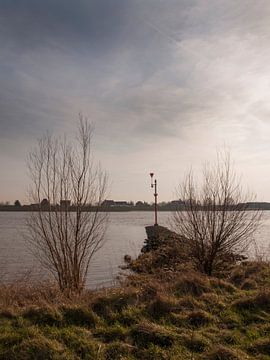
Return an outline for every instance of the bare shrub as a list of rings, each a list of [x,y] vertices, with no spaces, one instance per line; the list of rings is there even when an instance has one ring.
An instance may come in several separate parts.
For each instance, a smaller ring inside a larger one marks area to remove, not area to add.
[[[259,224],[261,212],[256,210],[250,211],[248,203],[253,198],[244,193],[241,187],[240,182],[232,168],[229,154],[226,152],[218,154],[216,163],[212,166],[208,165],[204,166],[201,183],[196,182],[192,171],[188,174],[179,188],[178,197],[183,200],[178,209],[173,213],[172,224],[176,232],[185,238],[189,249],[189,255],[199,271],[210,275],[214,272],[224,269],[225,265],[235,262],[242,259],[252,240],[252,236]]]
[[[79,292],[84,288],[90,262],[94,254],[102,247],[107,223],[107,213],[101,211],[101,204],[104,199],[107,185],[107,176],[100,168],[94,164],[92,153],[92,141],[93,127],[87,120],[80,115],[77,138],[74,144],[66,140],[47,135],[40,139],[36,148],[29,155],[29,169],[32,182],[30,195],[33,211],[27,222],[28,232],[28,240],[37,258],[54,276],[59,286],[62,291],[68,290]]]

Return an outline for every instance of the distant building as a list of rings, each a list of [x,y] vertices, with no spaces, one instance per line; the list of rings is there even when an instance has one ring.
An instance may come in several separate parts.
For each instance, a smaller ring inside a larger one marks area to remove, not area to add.
[[[115,201],[113,206],[130,206],[130,204],[126,201]]]
[[[173,200],[172,202],[171,200],[171,205],[178,206],[180,205],[184,205],[186,203],[184,201],[180,200]]]
[[[130,203],[129,203],[126,201],[119,201],[109,200],[105,200],[102,202],[102,206],[105,207],[129,207],[134,205]]]
[[[104,200],[101,205],[105,207],[109,207],[114,205],[114,200]]]

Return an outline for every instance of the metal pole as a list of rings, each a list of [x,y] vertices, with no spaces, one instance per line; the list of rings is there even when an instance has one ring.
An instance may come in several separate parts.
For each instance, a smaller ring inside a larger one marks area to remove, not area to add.
[[[154,183],[155,187],[155,191],[154,195],[155,199],[155,224],[153,225],[157,226],[158,225],[157,220],[157,195],[158,197],[157,190],[157,180],[155,179]]]
[[[150,173],[151,181],[151,188],[154,188],[154,196],[155,200],[154,207],[155,217],[155,221],[154,225],[156,226],[158,225],[157,220],[157,199],[158,195],[157,190],[157,180],[155,179],[153,184],[153,179],[154,173]]]

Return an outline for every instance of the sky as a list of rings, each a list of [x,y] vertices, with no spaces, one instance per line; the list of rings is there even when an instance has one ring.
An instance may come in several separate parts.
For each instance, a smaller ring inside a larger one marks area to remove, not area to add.
[[[159,202],[175,199],[175,190],[190,167],[199,172],[203,163],[214,158],[217,149],[225,146],[230,149],[232,159],[245,187],[256,193],[258,201],[270,201],[270,0],[38,0],[0,0],[0,201],[16,201],[27,202],[26,192],[29,182],[26,166],[26,160],[37,139],[47,131],[59,135],[73,136],[80,112],[95,125],[94,144],[95,157],[107,172],[110,180],[110,191],[108,197],[117,200],[153,200],[149,172],[154,171],[158,181]]]

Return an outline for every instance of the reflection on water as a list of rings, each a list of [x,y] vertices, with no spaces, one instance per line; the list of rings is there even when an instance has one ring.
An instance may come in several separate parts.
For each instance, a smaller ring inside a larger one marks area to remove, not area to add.
[[[115,212],[110,214],[110,221],[106,236],[106,242],[104,246],[95,256],[91,264],[87,284],[88,287],[93,287],[110,285],[120,272],[119,265],[123,264],[123,259],[124,255],[128,254],[134,257],[138,255],[145,239],[145,226],[153,224],[153,214],[150,212]],[[41,269],[31,253],[31,249],[26,246],[26,242],[23,235],[25,231],[25,219],[30,213],[16,212],[0,212],[0,274],[2,279],[12,280],[31,270],[32,275],[39,279],[45,278],[46,274],[43,269]],[[261,221],[261,226],[255,236],[257,248],[262,256],[268,256],[270,247],[270,212],[265,212]],[[168,221],[170,216],[170,212],[161,212],[159,215],[159,225],[168,226]],[[255,253],[253,248],[251,254]]]

